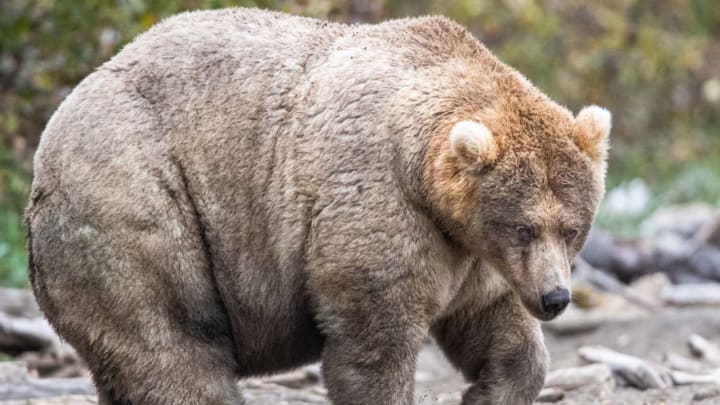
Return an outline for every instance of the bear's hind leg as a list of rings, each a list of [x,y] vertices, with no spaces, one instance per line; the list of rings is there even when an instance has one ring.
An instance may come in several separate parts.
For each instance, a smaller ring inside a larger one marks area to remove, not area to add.
[[[122,219],[133,219],[134,211],[122,211],[123,205],[111,210],[112,218],[101,216],[89,217],[56,197],[57,193],[43,201],[47,208],[35,209],[27,218],[32,231],[28,243],[31,250],[32,284],[38,303],[60,335],[70,343],[88,363],[97,387],[101,403],[117,405],[213,404],[236,405],[243,403],[236,381],[237,361],[228,318],[215,286],[210,266],[197,228],[191,216],[178,209],[178,204],[168,204],[141,223]],[[140,200],[138,206],[147,207],[151,203]]]
[[[161,353],[157,351],[146,353],[139,351],[124,359],[128,363],[123,367],[95,363],[91,367],[98,393],[99,405],[167,405],[183,403],[234,405],[244,405],[234,374],[220,363],[214,353],[206,353],[206,348],[199,347],[194,350],[185,346],[185,349],[178,348],[176,353]]]
[[[539,322],[530,316],[513,293],[509,293],[485,309],[477,310],[466,308],[436,322],[431,328],[436,340],[448,358],[472,384],[463,397],[462,405],[528,405],[532,404],[543,385],[549,361],[548,354],[544,344]]]

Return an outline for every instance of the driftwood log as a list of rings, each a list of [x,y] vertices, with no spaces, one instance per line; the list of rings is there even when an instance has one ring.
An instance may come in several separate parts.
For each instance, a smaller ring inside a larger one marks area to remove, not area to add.
[[[671,376],[673,381],[675,385],[702,384],[715,384],[720,385],[720,369],[711,372],[698,374],[694,373],[690,373],[681,371],[671,371]]]
[[[720,283],[714,283],[694,284],[668,285],[662,290],[662,299],[667,305],[680,306],[720,306]]]
[[[40,311],[31,292],[27,290],[0,288],[0,352],[12,355],[16,355],[28,351],[38,351],[61,346],[59,338]]]
[[[61,345],[60,340],[56,333],[45,319],[40,317],[27,318],[13,317],[0,312],[0,352],[2,352],[14,355],[27,351],[37,351],[52,347],[58,347]]]
[[[52,378],[42,379],[31,376],[25,364],[20,362],[7,362],[5,363],[0,363],[0,398],[4,400],[19,400],[33,398],[41,398],[72,395],[95,395],[95,390],[91,381],[89,378]]]
[[[43,377],[50,377],[63,378],[85,376],[86,372],[82,362],[72,347],[62,342],[40,311],[31,292],[27,290],[0,288],[0,353],[8,354],[27,364],[29,368]]]
[[[578,349],[579,356],[585,361],[589,363],[603,363],[610,367],[614,374],[630,385],[642,390],[652,388],[669,388],[673,383],[669,370],[661,366],[636,357],[614,351],[610,349],[600,346],[586,346]]]
[[[674,353],[667,353],[665,356],[664,363],[671,369],[677,371],[681,371],[689,373],[704,373],[709,371],[709,367],[705,364],[699,361]]]
[[[566,391],[572,390],[586,385],[607,384],[614,386],[614,381],[612,371],[608,365],[600,363],[585,366],[560,369],[549,372],[546,378],[545,385],[546,388],[554,387]]]

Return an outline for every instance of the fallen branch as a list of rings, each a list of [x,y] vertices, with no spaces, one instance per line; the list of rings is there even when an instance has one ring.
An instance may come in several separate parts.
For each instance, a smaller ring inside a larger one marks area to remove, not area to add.
[[[592,363],[602,363],[607,365],[617,375],[633,386],[640,389],[657,388],[666,388],[672,385],[672,379],[667,370],[660,366],[630,355],[623,354],[601,346],[586,346],[579,349],[578,354],[585,361]]]
[[[583,386],[609,383],[614,386],[614,381],[612,371],[608,365],[600,363],[579,367],[568,368],[551,371],[547,376],[545,382],[545,388],[553,387],[565,390],[572,390]]]
[[[668,285],[662,291],[661,295],[663,300],[666,304],[678,306],[686,306],[705,305],[720,306],[720,283],[707,283],[703,284]]]
[[[95,395],[95,390],[91,381],[89,378],[55,378],[43,379],[33,378],[28,371],[24,363],[17,362],[9,362],[5,363],[0,363],[0,397],[4,400],[20,400],[34,398],[40,398],[71,395]]]
[[[697,374],[693,373],[689,373],[681,371],[671,371],[671,376],[675,385],[702,384],[720,384],[720,370],[714,370],[713,372]]]
[[[60,346],[60,340],[56,333],[45,319],[40,317],[30,318],[22,318],[12,317],[0,312],[0,352],[11,354],[16,354],[28,351],[39,351],[47,348]]]
[[[670,368],[677,371],[681,371],[691,373],[703,373],[709,371],[706,365],[696,360],[680,355],[673,353],[666,353],[665,358],[665,364]]]

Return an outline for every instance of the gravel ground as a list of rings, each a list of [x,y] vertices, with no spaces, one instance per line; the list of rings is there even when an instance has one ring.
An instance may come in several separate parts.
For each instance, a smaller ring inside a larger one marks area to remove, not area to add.
[[[603,345],[618,351],[661,363],[666,352],[673,352],[689,356],[686,342],[689,335],[697,333],[715,341],[720,341],[720,310],[706,309],[665,310],[654,315],[631,320],[605,323],[593,332],[561,336],[546,330],[546,341],[551,355],[553,369],[582,365],[576,353],[579,347],[587,345]],[[560,405],[671,405],[694,404],[720,404],[720,386],[704,385],[690,385],[661,390],[642,391],[629,387],[618,387],[610,391],[607,387],[589,387],[568,392],[563,400],[554,403]],[[434,346],[428,346],[421,355],[418,374],[418,404],[458,404],[459,394],[465,386]]]
[[[622,352],[660,363],[665,353],[672,352],[690,356],[687,346],[687,339],[691,334],[696,333],[716,342],[720,342],[720,310],[709,308],[697,309],[673,310],[666,309],[655,315],[634,320],[607,323],[591,333],[560,337],[546,332],[546,339],[553,361],[553,368],[559,368],[579,365],[580,361],[575,353],[580,346],[589,345],[603,345]],[[619,405],[671,405],[694,404],[720,404],[720,387],[708,385],[690,385],[661,390],[653,390],[641,391],[631,388],[620,387],[612,392],[600,392],[596,389],[589,389],[570,392],[564,400],[556,403],[560,405],[606,404]]]
[[[606,322],[592,332],[570,335],[559,335],[551,331],[546,331],[546,341],[553,360],[553,369],[575,366],[581,364],[576,352],[579,347],[586,345],[603,345],[619,351],[661,363],[664,353],[668,352],[689,355],[686,343],[689,334],[697,333],[711,340],[720,341],[720,312],[716,309],[687,309],[683,310],[664,310],[660,313],[631,320]],[[627,387],[610,388],[606,386],[588,387],[568,392],[565,398],[554,404],[561,405],[647,405],[720,404],[720,386],[704,385],[692,385],[661,390],[641,391]],[[241,382],[248,405],[280,405],[327,404],[326,391],[319,380],[319,366],[315,365],[296,372],[264,379],[252,379]],[[457,372],[447,363],[437,347],[428,344],[420,354],[416,379],[416,404],[421,405],[439,404],[443,405],[458,404],[463,390],[467,387]],[[69,397],[16,401],[0,401],[0,405],[47,405],[96,404],[96,398],[88,396]]]

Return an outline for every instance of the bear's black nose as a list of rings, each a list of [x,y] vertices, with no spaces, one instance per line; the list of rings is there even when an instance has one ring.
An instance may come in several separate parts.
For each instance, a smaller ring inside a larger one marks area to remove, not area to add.
[[[569,290],[565,289],[557,289],[553,291],[542,296],[542,308],[545,313],[553,316],[559,314],[563,310],[564,310],[569,303],[570,299],[570,295]]]

